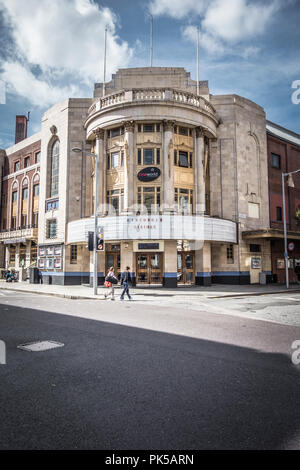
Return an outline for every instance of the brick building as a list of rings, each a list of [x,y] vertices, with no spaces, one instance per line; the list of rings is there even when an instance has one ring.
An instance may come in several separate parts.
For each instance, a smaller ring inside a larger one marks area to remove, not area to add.
[[[270,224],[271,242],[272,272],[276,282],[285,283],[283,225],[283,213],[281,173],[287,173],[300,169],[300,135],[283,128],[268,121],[267,126],[268,159],[269,177]],[[294,267],[300,263],[300,173],[293,175],[293,188],[288,183],[288,179],[285,177],[286,211],[286,215],[288,242],[289,270],[289,278],[291,282],[297,281],[297,277],[294,271]]]
[[[37,256],[37,245],[39,205],[39,195],[41,142],[39,133],[33,136],[22,140],[6,150],[2,162],[1,223],[0,241],[1,263],[2,268],[10,268],[20,272],[22,277],[26,276],[25,269],[36,262]]]

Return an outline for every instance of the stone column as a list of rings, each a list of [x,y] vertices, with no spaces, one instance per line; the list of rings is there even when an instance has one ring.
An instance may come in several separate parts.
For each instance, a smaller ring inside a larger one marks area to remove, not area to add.
[[[163,287],[177,287],[177,240],[165,240],[164,245],[164,262],[163,283]]]
[[[166,213],[174,212],[174,182],[173,141],[174,122],[170,121],[164,121],[163,126],[163,178],[162,177],[163,183],[162,193],[163,197],[163,212]]]
[[[133,213],[134,195],[134,164],[135,160],[134,141],[134,121],[128,121],[124,123],[125,132],[124,141],[124,210],[124,214]]]
[[[95,171],[98,171],[98,207],[97,209],[98,215],[104,215],[105,209],[105,177],[106,177],[104,169],[105,167],[104,161],[105,157],[104,146],[104,129],[99,128],[94,131],[96,138],[96,152],[99,157],[98,165],[98,169],[95,168]]]
[[[211,285],[211,242],[203,242],[203,249],[195,251],[195,264],[196,270],[195,285],[202,285],[207,286]]]
[[[199,127],[196,130],[196,135],[195,158],[195,192],[196,214],[204,216],[205,210],[205,185],[204,164],[204,160],[205,156],[204,153],[205,149],[204,142],[204,132],[203,128]]]

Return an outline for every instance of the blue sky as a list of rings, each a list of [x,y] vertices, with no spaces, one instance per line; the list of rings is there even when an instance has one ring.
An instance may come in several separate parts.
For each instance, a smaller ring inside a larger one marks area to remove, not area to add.
[[[108,47],[107,80],[118,68],[125,67],[149,66],[149,14],[153,14],[153,66],[180,66],[191,72],[192,78],[196,79],[196,27],[200,27],[200,80],[209,80],[211,94],[236,93],[253,100],[265,108],[269,120],[300,133],[300,105],[292,102],[292,83],[300,79],[300,61],[299,57],[300,35],[300,0],[83,0],[0,0],[0,147],[5,148],[14,143],[15,115],[30,112],[29,135],[39,130],[42,113],[53,104],[68,97],[92,97],[94,81],[102,81],[104,29],[108,25]]]

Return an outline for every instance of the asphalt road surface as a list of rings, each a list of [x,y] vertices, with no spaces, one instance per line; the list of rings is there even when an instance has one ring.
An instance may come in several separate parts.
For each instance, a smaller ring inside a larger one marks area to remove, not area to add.
[[[300,327],[250,319],[236,315],[221,315],[208,311],[171,305],[156,305],[146,302],[79,301],[5,291],[0,297],[0,339],[6,343],[6,365],[0,365],[0,449],[186,449],[300,449],[300,443],[300,366],[291,362],[292,343],[300,338]],[[64,347],[41,352],[28,352],[17,348],[19,344],[48,339],[64,343]]]

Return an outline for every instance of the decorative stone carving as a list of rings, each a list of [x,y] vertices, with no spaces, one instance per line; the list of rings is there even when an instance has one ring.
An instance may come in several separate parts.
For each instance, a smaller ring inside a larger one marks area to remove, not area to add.
[[[126,121],[125,120],[124,125],[125,132],[134,132],[134,121]]]
[[[164,126],[164,130],[167,131],[173,132],[174,128],[174,121],[164,120],[166,121],[163,121]]]
[[[52,135],[56,135],[57,133],[57,127],[54,125],[53,124],[50,128],[50,133],[51,131]]]
[[[104,130],[100,128],[98,128],[94,130],[94,134],[95,134],[97,140],[103,140],[104,138]]]
[[[204,137],[205,136],[205,132],[204,128],[200,127],[198,127],[195,129],[196,133],[196,138],[200,137]]]

